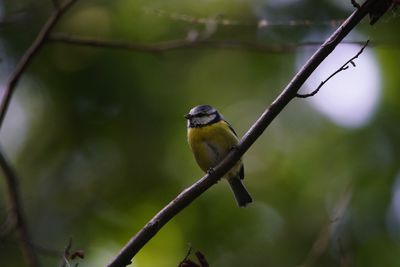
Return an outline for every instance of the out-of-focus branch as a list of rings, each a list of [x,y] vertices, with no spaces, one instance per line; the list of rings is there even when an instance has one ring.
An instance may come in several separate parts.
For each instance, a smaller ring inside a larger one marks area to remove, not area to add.
[[[189,257],[191,253],[192,248],[190,247],[184,259],[179,263],[178,267],[209,267],[209,265],[203,253],[199,251],[196,251],[195,256],[196,256],[199,263],[199,264],[189,259]]]
[[[57,8],[48,19],[38,34],[36,38],[21,58],[16,67],[8,79],[4,88],[3,94],[0,101],[0,130],[3,123],[5,115],[9,105],[12,95],[21,76],[29,64],[45,42],[46,39],[49,33],[54,27],[68,8],[69,8],[78,0],[67,0]]]
[[[233,49],[253,52],[274,53],[287,53],[296,51],[299,47],[310,46],[318,46],[322,44],[322,42],[307,42],[283,44],[268,44],[256,42],[236,40],[226,40],[198,39],[180,39],[161,42],[148,44],[133,42],[110,40],[103,39],[84,36],[73,35],[64,33],[51,33],[48,38],[49,41],[60,43],[101,48],[117,49],[149,53],[160,53],[173,50],[192,49]],[[346,41],[341,43],[349,44],[362,45],[365,43],[364,42],[358,41]]]
[[[216,16],[212,17],[197,17],[192,15],[174,12],[171,12],[157,8],[145,7],[144,10],[148,15],[153,15],[175,21],[180,21],[192,24],[201,24],[199,25],[207,24],[211,22],[216,24],[220,26],[240,26],[265,28],[266,27],[289,27],[298,26],[302,27],[319,26],[327,26],[336,27],[343,23],[344,19],[328,20],[284,20],[280,21],[276,20],[271,21],[266,19],[247,21],[232,19],[230,19],[220,14]]]
[[[345,191],[340,197],[333,210],[327,223],[323,226],[315,240],[310,251],[309,252],[303,264],[298,267],[310,267],[314,265],[318,260],[325,252],[328,247],[335,230],[337,228],[347,209],[352,196],[352,190],[349,186]]]
[[[182,192],[153,217],[136,235],[132,237],[116,256],[108,265],[110,267],[117,267],[129,265],[132,259],[143,247],[165,224],[191,203],[213,185],[227,172],[231,169],[234,165],[254,143],[275,118],[297,94],[297,92],[311,74],[320,64],[335,48],[343,39],[368,13],[372,4],[378,0],[369,0],[355,11],[349,17],[324,43],[314,54],[299,71],[275,100],[263,113],[240,141],[236,148],[231,151],[213,171],[204,176],[194,184]]]
[[[38,259],[33,246],[31,240],[27,224],[25,218],[22,206],[19,189],[18,183],[18,179],[13,169],[10,164],[1,151],[0,152],[0,166],[3,171],[4,176],[6,181],[7,191],[7,202],[9,207],[8,220],[9,227],[16,231],[18,237],[18,241],[19,245],[24,257],[26,264],[31,267],[36,267],[40,266]]]
[[[40,266],[39,261],[31,241],[28,228],[23,211],[18,184],[18,179],[13,169],[1,151],[0,152],[0,166],[4,173],[7,189],[9,212],[7,222],[8,226],[16,231],[18,236],[18,242],[26,264],[31,267],[36,267]],[[12,95],[21,76],[29,64],[45,42],[47,36],[57,23],[67,9],[71,7],[77,0],[66,0],[63,4],[56,8],[44,25],[31,45],[26,51],[17,64],[16,67],[8,79],[4,88],[3,94],[0,101],[0,128],[2,126]]]
[[[348,69],[350,64],[354,67],[356,67],[356,63],[355,65],[354,60],[358,58],[363,52],[366,47],[369,43],[369,39],[362,47],[358,53],[350,59],[343,64],[343,65],[330,75],[330,76],[320,83],[318,87],[310,93],[306,94],[299,94],[298,92],[296,96],[300,98],[306,98],[311,97],[318,93],[321,88],[332,78],[339,73]]]

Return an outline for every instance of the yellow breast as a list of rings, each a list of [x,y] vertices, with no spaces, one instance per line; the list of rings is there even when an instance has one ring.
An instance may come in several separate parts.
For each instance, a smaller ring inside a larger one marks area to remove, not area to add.
[[[196,160],[201,169],[205,172],[211,168],[216,166],[226,155],[234,145],[238,144],[238,139],[225,121],[222,120],[216,123],[202,127],[194,128],[188,128],[188,141]],[[236,175],[238,169],[241,165],[241,161],[233,168]]]

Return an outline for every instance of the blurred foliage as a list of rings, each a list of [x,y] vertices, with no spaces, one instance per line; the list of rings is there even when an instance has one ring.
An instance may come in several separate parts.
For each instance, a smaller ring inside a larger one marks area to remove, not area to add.
[[[184,49],[156,54],[75,46],[57,43],[46,43],[20,82],[7,115],[0,140],[18,172],[25,210],[35,244],[48,248],[62,250],[72,236],[75,248],[84,249],[86,256],[79,266],[104,266],[118,251],[152,216],[181,191],[203,175],[193,160],[186,141],[186,123],[183,116],[192,106],[207,103],[217,107],[242,135],[279,93],[295,73],[296,53],[265,53],[250,51],[222,49]],[[205,255],[211,266],[296,266],[305,261],[319,233],[329,223],[335,208],[348,188],[352,190],[350,202],[332,231],[327,248],[317,260],[316,266],[338,266],[345,257],[350,264],[361,266],[400,266],[400,200],[396,180],[400,167],[400,89],[400,53],[399,13],[388,13],[375,27],[369,27],[367,19],[356,29],[379,45],[373,48],[382,76],[381,99],[372,119],[360,128],[345,128],[335,124],[303,100],[294,100],[271,125],[245,156],[246,184],[256,202],[245,209],[238,209],[224,180],[213,187],[169,223],[133,260],[136,267],[177,266],[185,255],[189,243]],[[317,23],[346,17],[353,10],[349,1],[340,6],[334,1],[295,1],[291,4],[280,4],[276,1],[127,1],[86,0],[78,2],[63,18],[56,31],[87,36],[147,43],[184,38],[189,31],[204,31],[204,26],[146,12],[147,8],[164,10],[167,14],[184,14],[198,18],[223,18],[246,22],[235,26],[219,26],[211,38],[218,40],[229,39],[278,44],[301,41],[307,34],[317,29],[332,32],[334,28],[320,24],[312,26],[291,25],[258,29],[257,22],[261,19],[284,21],[309,19]],[[9,22],[0,24],[0,77],[2,84],[51,12],[51,1],[20,0],[16,1],[0,1],[1,16]],[[3,266],[23,266],[16,242],[11,236],[0,240],[0,254]],[[44,266],[56,266],[60,258],[41,253],[40,257]],[[6,218],[5,202],[0,203],[0,218]],[[4,181],[0,179],[0,191],[5,194]]]

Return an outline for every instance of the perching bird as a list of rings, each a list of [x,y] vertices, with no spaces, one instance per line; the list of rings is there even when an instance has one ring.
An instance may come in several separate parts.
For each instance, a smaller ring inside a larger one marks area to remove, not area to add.
[[[207,172],[218,164],[238,142],[238,138],[235,132],[228,122],[224,120],[222,115],[214,108],[208,105],[202,105],[192,108],[190,111],[185,117],[187,120],[187,136],[190,147],[198,164],[203,171]],[[241,160],[239,160],[231,170],[224,176],[228,181],[233,192],[239,207],[243,207],[252,202],[252,198],[245,188],[241,181],[244,177],[244,168]]]

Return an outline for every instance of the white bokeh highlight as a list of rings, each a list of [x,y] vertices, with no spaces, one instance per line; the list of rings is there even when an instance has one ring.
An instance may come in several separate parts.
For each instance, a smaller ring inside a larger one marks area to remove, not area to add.
[[[356,67],[354,67],[350,64],[348,69],[339,73],[327,82],[315,96],[308,98],[310,105],[327,117],[337,125],[348,128],[356,128],[361,127],[367,124],[373,115],[379,102],[381,88],[381,77],[376,58],[373,52],[367,47],[364,51],[358,58],[354,60]],[[347,61],[358,53],[361,48],[359,45],[347,44],[341,44],[335,50],[317,69],[306,82],[304,87],[301,89],[301,93],[307,93],[313,91],[324,80],[328,77]],[[304,49],[298,53],[297,63],[298,69],[310,57],[315,49]]]

